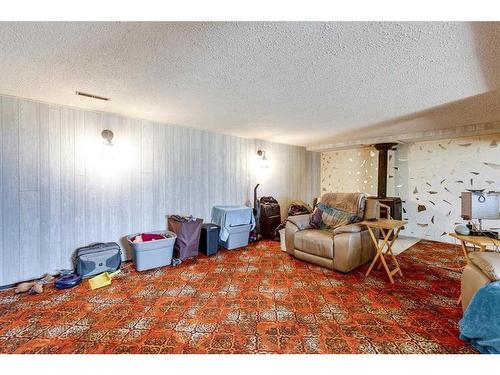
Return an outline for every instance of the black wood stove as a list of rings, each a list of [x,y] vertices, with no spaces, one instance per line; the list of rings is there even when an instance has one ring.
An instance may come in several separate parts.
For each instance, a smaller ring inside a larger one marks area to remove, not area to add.
[[[402,220],[402,200],[398,197],[387,197],[387,180],[388,176],[387,172],[388,158],[388,150],[394,150],[397,143],[381,143],[373,145],[378,151],[378,182],[377,197],[371,197],[368,199],[375,199],[390,208],[390,216],[396,220]],[[387,210],[385,207],[381,207],[381,217],[387,217]]]

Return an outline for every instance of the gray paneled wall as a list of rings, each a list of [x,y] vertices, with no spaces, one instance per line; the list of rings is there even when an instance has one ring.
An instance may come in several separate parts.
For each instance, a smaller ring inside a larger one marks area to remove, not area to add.
[[[319,154],[308,152],[304,148],[230,136],[199,130],[122,117],[118,115],[81,110],[0,95],[1,103],[0,144],[0,198],[0,286],[13,283],[71,266],[70,257],[75,248],[95,241],[116,241],[121,243],[125,234],[165,228],[165,214],[172,213],[191,214],[209,220],[211,207],[215,204],[252,204],[254,184],[260,181],[259,195],[273,195],[279,200],[284,216],[288,203],[294,199],[302,199],[309,203],[319,192]],[[101,131],[107,128],[115,133],[113,151],[108,155],[102,144]],[[271,167],[264,171],[258,167],[256,152],[260,148],[266,150]]]

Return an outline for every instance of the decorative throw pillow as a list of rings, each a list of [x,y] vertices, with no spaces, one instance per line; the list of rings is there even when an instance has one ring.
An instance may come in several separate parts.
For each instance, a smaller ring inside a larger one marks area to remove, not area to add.
[[[310,221],[310,226],[315,229],[320,229],[322,221],[322,216],[323,212],[318,206],[317,204],[311,216]]]

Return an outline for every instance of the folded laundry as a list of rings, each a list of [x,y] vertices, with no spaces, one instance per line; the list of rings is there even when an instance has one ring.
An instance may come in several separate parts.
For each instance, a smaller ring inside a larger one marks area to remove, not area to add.
[[[186,216],[180,215],[171,215],[169,216],[177,221],[182,222],[191,222],[197,220],[191,215],[184,215]]]
[[[143,233],[141,234],[136,236],[131,239],[131,241],[135,243],[142,242],[146,242],[158,240],[163,240],[167,238],[167,237],[161,234],[149,233]]]

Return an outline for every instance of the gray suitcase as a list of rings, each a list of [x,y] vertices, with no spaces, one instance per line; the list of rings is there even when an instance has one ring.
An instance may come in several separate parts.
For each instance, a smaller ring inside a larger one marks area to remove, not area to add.
[[[119,269],[121,265],[121,250],[119,245],[114,242],[109,242],[107,243],[97,243],[77,249],[75,253],[75,261],[76,273],[84,278],[91,277],[104,272],[113,272]]]

